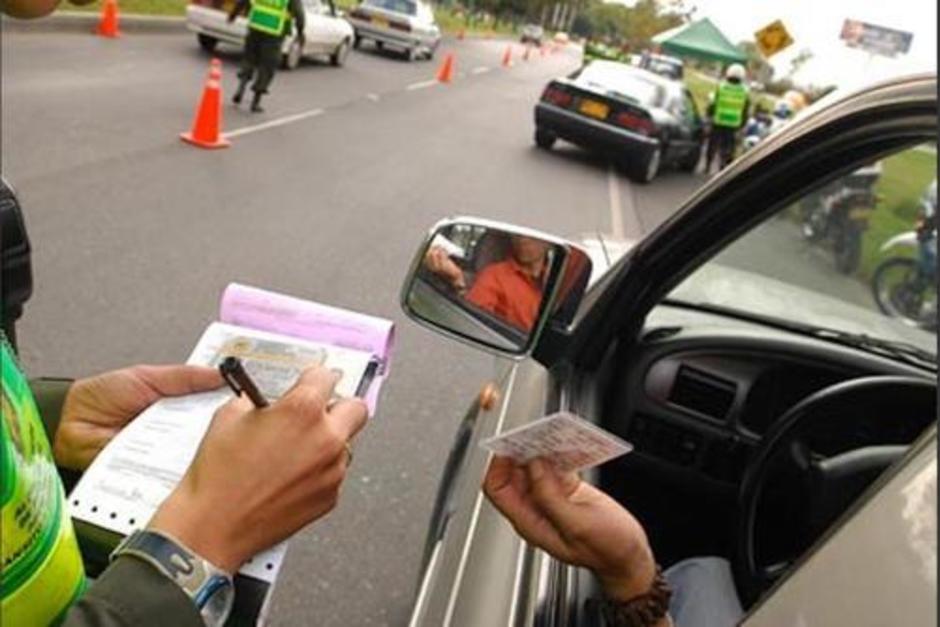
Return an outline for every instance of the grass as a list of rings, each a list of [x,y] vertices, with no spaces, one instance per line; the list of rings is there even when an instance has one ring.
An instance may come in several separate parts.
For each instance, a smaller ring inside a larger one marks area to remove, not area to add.
[[[869,280],[876,266],[884,259],[879,249],[884,242],[895,235],[912,229],[918,214],[921,196],[936,175],[937,157],[935,152],[911,149],[885,159],[882,163],[882,174],[875,191],[881,196],[870,218],[868,228],[863,237],[861,262],[859,272],[863,279]]]
[[[146,15],[169,16],[181,16],[185,15],[186,0],[118,0],[119,8],[121,13]],[[62,10],[71,11],[100,12],[103,2],[102,0],[96,1],[83,6],[72,5],[67,3],[60,5]]]

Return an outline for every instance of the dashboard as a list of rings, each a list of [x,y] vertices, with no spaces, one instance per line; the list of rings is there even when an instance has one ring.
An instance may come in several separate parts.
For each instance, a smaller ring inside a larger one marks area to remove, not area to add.
[[[762,437],[787,410],[809,395],[841,381],[872,375],[899,375],[929,377],[925,370],[833,343],[747,323],[730,325],[725,317],[722,326],[649,326],[639,346],[635,345],[608,387],[604,426],[631,442],[639,454],[672,466],[684,468],[723,483],[737,484],[753,452],[758,448]],[[898,421],[873,420],[871,428],[848,434],[821,428],[809,443],[815,452],[826,456],[869,444],[907,444],[913,441],[933,417],[898,416]]]

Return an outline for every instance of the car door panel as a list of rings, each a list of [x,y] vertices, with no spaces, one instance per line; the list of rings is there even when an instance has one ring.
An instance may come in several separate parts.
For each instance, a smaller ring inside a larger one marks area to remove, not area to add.
[[[432,627],[509,625],[513,614],[522,611],[515,601],[514,590],[526,580],[531,563],[527,566],[525,545],[509,524],[486,500],[480,488],[489,456],[478,444],[482,440],[537,419],[546,413],[550,376],[545,368],[532,361],[512,365],[502,381],[503,403],[492,411],[480,413],[466,449],[466,458],[460,471],[453,480],[451,501],[454,505],[437,546],[430,551],[429,567],[424,574],[410,625]]]

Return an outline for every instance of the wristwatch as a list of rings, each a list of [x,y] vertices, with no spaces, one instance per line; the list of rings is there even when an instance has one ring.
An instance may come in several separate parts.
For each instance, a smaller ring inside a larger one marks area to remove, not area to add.
[[[669,604],[672,595],[672,591],[662,573],[661,568],[657,566],[655,577],[648,592],[627,601],[616,601],[612,599],[603,599],[599,601],[600,611],[608,627],[651,627],[666,619],[668,624],[672,624],[668,616]]]
[[[178,540],[167,534],[149,530],[138,530],[123,539],[110,556],[111,562],[119,555],[129,555],[148,563],[178,585],[193,601],[208,627],[221,627],[226,621],[234,602],[234,583],[231,575],[215,566],[191,550]]]

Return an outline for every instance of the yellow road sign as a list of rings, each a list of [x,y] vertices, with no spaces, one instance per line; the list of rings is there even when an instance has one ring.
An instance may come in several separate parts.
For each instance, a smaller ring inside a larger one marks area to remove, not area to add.
[[[759,49],[765,57],[769,57],[786,48],[792,44],[793,40],[781,20],[776,20],[755,33],[755,39]]]

